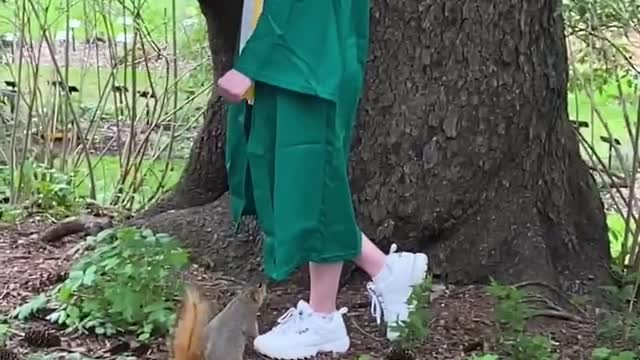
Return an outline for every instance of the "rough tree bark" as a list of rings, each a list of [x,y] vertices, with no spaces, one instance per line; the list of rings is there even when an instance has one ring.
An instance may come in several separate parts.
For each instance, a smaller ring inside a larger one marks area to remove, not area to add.
[[[579,155],[577,139],[567,118],[567,62],[560,0],[508,0],[488,2],[435,0],[372,0],[371,45],[366,87],[350,167],[355,203],[363,229],[382,246],[397,241],[403,248],[428,250],[433,272],[458,283],[485,281],[490,277],[505,281],[535,279],[561,285],[566,290],[580,290],[608,281],[609,252],[603,207],[593,179]],[[223,265],[222,270],[242,270],[248,254],[255,255],[255,225],[243,242],[231,239],[226,196],[219,196],[226,190],[224,169],[221,103],[212,97],[206,122],[192,150],[190,165],[174,193],[137,221],[179,237],[198,249],[198,253]],[[212,0],[200,0],[209,28],[211,49],[217,70],[228,70],[237,32],[240,4],[231,9]],[[159,214],[171,208],[184,210]]]

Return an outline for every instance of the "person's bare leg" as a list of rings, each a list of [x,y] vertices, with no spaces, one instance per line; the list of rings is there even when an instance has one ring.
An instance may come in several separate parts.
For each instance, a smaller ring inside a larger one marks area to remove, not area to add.
[[[309,263],[310,281],[310,301],[299,300],[297,305],[289,310],[278,320],[278,324],[271,330],[255,338],[254,345],[256,351],[271,358],[284,359],[300,359],[312,357],[322,352],[344,353],[350,348],[350,340],[343,316],[346,312],[346,308],[336,310],[336,301],[343,262],[329,264],[317,263]]]
[[[364,234],[362,234],[362,251],[359,257],[354,262],[373,279],[381,272],[384,267],[386,259],[386,255]]]
[[[397,246],[393,244],[388,255],[384,253],[362,233],[362,249],[361,254],[354,262],[371,277],[372,281],[366,285],[372,300],[372,313],[379,324],[383,317],[387,325],[387,337],[393,341],[399,334],[393,329],[397,322],[407,320],[410,308],[408,301],[414,286],[423,281],[426,276],[428,261],[426,254],[405,252],[396,254]]]
[[[327,264],[309,263],[310,283],[310,305],[314,312],[322,314],[333,314],[336,310],[336,300],[339,287],[339,283],[343,262]]]

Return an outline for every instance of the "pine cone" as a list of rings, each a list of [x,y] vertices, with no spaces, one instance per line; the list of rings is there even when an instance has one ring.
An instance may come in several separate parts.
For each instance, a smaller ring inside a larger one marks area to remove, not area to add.
[[[24,337],[24,341],[31,346],[36,347],[48,348],[51,347],[56,347],[61,345],[61,340],[59,336],[55,333],[44,329],[31,329],[25,333]]]
[[[394,347],[390,349],[387,353],[385,357],[385,360],[415,360],[416,358],[415,353],[409,350],[394,346]]]
[[[18,355],[14,352],[10,350],[4,348],[0,348],[0,360],[18,360],[20,359]]]

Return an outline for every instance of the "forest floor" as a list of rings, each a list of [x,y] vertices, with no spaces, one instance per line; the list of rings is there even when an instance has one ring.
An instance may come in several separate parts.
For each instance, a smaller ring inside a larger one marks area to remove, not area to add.
[[[18,227],[3,227],[0,231],[0,314],[6,314],[35,295],[50,288],[61,281],[77,253],[81,240],[77,237],[69,237],[54,245],[47,245],[37,241],[37,236],[46,225],[43,220],[34,219]],[[485,350],[499,352],[495,346],[496,326],[494,313],[495,303],[484,288],[479,286],[448,289],[432,303],[429,339],[416,350],[418,359],[464,359],[475,351]],[[149,346],[137,345],[133,338],[86,335],[69,335],[42,319],[33,319],[28,321],[13,323],[8,348],[22,355],[57,352],[61,354],[72,353],[86,354],[94,358],[116,358],[119,352],[129,351],[141,359],[168,359],[166,339],[159,340]],[[383,359],[389,345],[381,331],[369,313],[369,301],[365,287],[365,278],[358,273],[351,277],[341,292],[338,306],[346,306],[349,310],[346,320],[352,340],[350,352],[339,359],[357,359],[358,355],[367,354],[372,359]],[[596,343],[596,331],[595,318],[590,316],[582,323],[537,317],[528,326],[532,333],[549,335],[562,359],[590,359],[590,353]],[[269,298],[260,315],[260,327],[263,332],[275,323],[277,318],[300,298],[307,298],[307,290],[302,286],[290,283],[270,290]],[[28,328],[49,328],[59,334],[62,340],[61,346],[54,349],[38,349],[27,346],[21,336]],[[229,298],[233,291],[211,291],[216,284],[215,276],[193,266],[190,275],[209,294],[220,294],[218,300],[223,305]],[[248,346],[246,359],[262,359]]]

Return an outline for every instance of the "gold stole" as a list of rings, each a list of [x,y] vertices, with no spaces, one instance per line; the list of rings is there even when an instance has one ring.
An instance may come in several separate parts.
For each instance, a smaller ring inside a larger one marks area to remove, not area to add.
[[[245,0],[245,5],[243,9],[242,19],[243,19],[242,23],[245,24],[248,19],[250,23],[250,29],[241,29],[241,36],[240,53],[244,46],[244,42],[249,38],[251,34],[255,29],[258,19],[262,12],[263,6],[263,0]],[[255,92],[254,86],[252,86],[245,95],[245,98],[249,104],[253,104]]]

